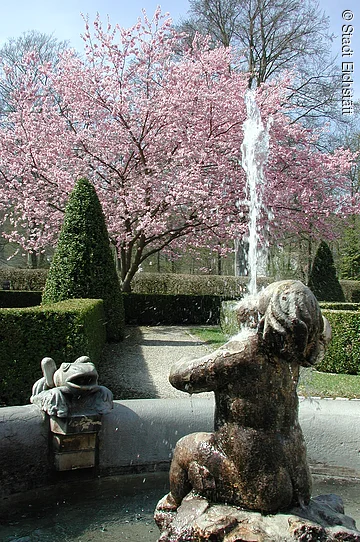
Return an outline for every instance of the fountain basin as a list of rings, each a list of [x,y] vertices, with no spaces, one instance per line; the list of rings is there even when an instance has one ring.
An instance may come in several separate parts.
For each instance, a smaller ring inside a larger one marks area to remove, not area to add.
[[[61,542],[98,541],[115,542],[121,541],[138,542],[157,542],[160,533],[153,518],[154,510],[159,498],[168,491],[168,472],[155,472],[142,474],[114,476],[89,480],[82,483],[72,482],[25,492],[2,500],[0,507],[0,539],[4,542]],[[360,480],[333,476],[314,475],[314,495],[334,493],[341,496],[344,502],[346,511],[360,526]]]
[[[99,460],[96,472],[90,468],[88,473],[75,471],[67,473],[67,478],[103,476],[128,473],[147,472],[157,469],[168,469],[176,442],[184,435],[198,431],[213,431],[214,402],[212,397],[190,396],[184,395],[184,399],[154,399],[114,401],[114,410],[103,416],[102,428],[99,434]],[[49,450],[48,425],[43,413],[34,405],[6,407],[0,410],[0,461],[2,466],[1,497],[39,487],[61,482],[64,478],[61,473],[55,473]],[[360,477],[360,400],[300,398],[299,417],[307,447],[309,463],[325,469],[328,474],[334,469],[342,475]]]

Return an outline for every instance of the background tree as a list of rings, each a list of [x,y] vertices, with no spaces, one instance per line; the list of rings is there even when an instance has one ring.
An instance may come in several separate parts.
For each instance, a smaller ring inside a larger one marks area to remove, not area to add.
[[[42,299],[43,304],[58,302],[66,299],[79,298],[103,299],[106,319],[107,340],[112,341],[117,341],[123,338],[124,319],[123,306],[123,300],[111,250],[104,215],[94,187],[85,179],[80,179],[76,183],[68,201],[65,212],[63,225],[60,232],[59,239],[46,282]]]
[[[25,66],[23,59],[25,55],[32,55],[33,60],[31,68],[31,73],[35,83],[38,80],[44,82],[44,75],[40,68],[45,62],[50,63],[55,66],[59,59],[59,54],[67,48],[68,44],[66,41],[60,41],[50,35],[33,30],[31,30],[16,38],[10,38],[0,49],[0,122],[4,120],[7,114],[16,110],[16,100],[13,99],[14,93],[18,88],[24,75]],[[29,250],[27,256],[28,267],[35,268],[44,264],[44,253],[37,253],[33,250]],[[32,224],[29,224],[29,235],[31,235]],[[6,224],[2,224],[3,229],[6,231]],[[36,228],[36,222],[32,227]]]
[[[227,240],[244,236],[248,204],[244,198],[245,176],[239,164],[245,114],[244,95],[248,83],[246,74],[228,68],[235,62],[229,49],[222,46],[210,49],[205,40],[200,39],[179,58],[179,39],[168,20],[157,11],[152,22],[146,18],[127,31],[119,27],[103,29],[99,19],[95,21],[93,35],[87,22],[85,37],[86,58],[82,59],[70,51],[63,54],[55,68],[48,62],[40,67],[45,79],[33,81],[32,72],[33,58],[28,55],[22,60],[27,68],[13,96],[18,106],[7,118],[0,131],[0,198],[4,205],[11,203],[12,239],[38,252],[48,244],[55,244],[67,199],[73,185],[74,176],[87,176],[95,186],[105,214],[111,239],[118,252],[124,291],[128,290],[133,276],[143,261],[161,250],[175,250],[181,247],[209,247],[218,252]],[[267,165],[264,203],[274,216],[270,223],[263,217],[275,238],[285,231],[310,231],[315,235],[328,235],[332,227],[329,215],[352,212],[357,201],[349,203],[346,173],[353,155],[341,149],[330,155],[314,149],[317,134],[292,121],[281,107],[286,100],[287,79],[275,79],[258,88],[255,96],[265,123],[271,115],[270,158]],[[23,233],[32,224],[31,235],[26,239]]]
[[[316,0],[275,0],[190,0],[189,17],[178,26],[188,37],[189,45],[196,32],[211,35],[213,44],[220,41],[226,46],[231,45],[243,53],[242,60],[234,65],[232,69],[241,69],[249,73],[249,86],[254,85],[259,86],[288,69],[294,76],[288,80],[288,112],[294,122],[301,120],[302,124],[312,129],[316,127],[322,128],[327,121],[337,125],[345,124],[339,107],[340,101],[339,87],[340,73],[330,52],[333,37],[329,35],[329,20],[320,9]],[[277,239],[277,243],[285,247],[289,244],[292,252],[295,244],[299,245],[299,255],[302,256],[304,243],[309,255],[305,263],[300,266],[306,276],[309,270],[308,261],[313,259],[312,248],[315,244],[314,238],[305,231],[299,230],[299,235],[295,234],[290,237],[286,231],[282,240]],[[313,142],[319,148],[332,152],[337,147],[329,145],[330,139],[327,131],[323,130],[320,137]],[[241,268],[247,265],[243,260],[246,250],[241,243],[237,243],[238,249],[235,259]],[[279,254],[274,258],[280,262]]]
[[[345,297],[338,279],[331,250],[326,242],[321,241],[316,253],[311,270],[308,285],[319,301],[329,301],[333,302],[338,301],[345,301]]]
[[[360,218],[358,214],[350,215],[347,220],[340,220],[338,226],[339,230],[338,255],[338,266],[340,277],[344,279],[360,280]],[[350,198],[357,198],[360,191],[360,126],[359,122],[360,120],[358,107],[355,107],[355,113],[352,118],[352,122],[343,130],[335,135],[358,156],[349,173],[351,184],[351,189]]]
[[[16,38],[10,38],[0,49],[0,115],[5,115],[16,108],[16,104],[12,98],[13,93],[18,87],[24,74],[25,66],[23,62],[24,55],[31,54],[36,61],[32,67],[32,76],[34,80],[38,79],[42,80],[45,74],[39,69],[42,64],[50,62],[54,67],[59,59],[59,54],[68,48],[68,42],[59,40],[51,35],[46,34],[35,30],[31,30]]]
[[[249,73],[249,87],[254,83],[258,86],[283,70],[295,71],[296,75],[289,83],[292,103],[296,106],[296,112],[292,109],[293,117],[315,122],[319,119],[339,117],[335,113],[340,99],[338,86],[339,70],[335,68],[334,58],[330,54],[332,37],[329,33],[329,19],[320,9],[316,0],[245,0],[190,0],[189,18],[183,20],[179,27],[188,37],[190,44],[196,32],[212,36],[213,43],[220,42],[225,46],[233,45],[242,52],[243,58],[238,67]]]
[[[349,223],[344,232],[341,242],[342,251],[341,249],[340,268],[340,275],[341,279],[360,280],[360,217],[355,215],[349,219]]]

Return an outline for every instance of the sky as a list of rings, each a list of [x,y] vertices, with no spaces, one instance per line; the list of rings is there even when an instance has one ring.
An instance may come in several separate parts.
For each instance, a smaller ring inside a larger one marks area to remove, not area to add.
[[[0,47],[9,37],[17,37],[29,30],[36,30],[53,35],[60,40],[69,40],[71,46],[79,51],[83,51],[83,42],[80,36],[84,29],[84,23],[80,13],[89,15],[90,21],[94,19],[98,11],[103,19],[108,15],[112,24],[118,23],[124,27],[133,26],[144,8],[149,16],[153,15],[156,8],[160,4],[163,13],[168,12],[176,23],[181,16],[185,18],[189,7],[187,0],[52,0],[17,0],[13,2],[6,0],[0,0],[1,13],[0,22]],[[319,0],[319,6],[330,17],[330,31],[333,35],[333,54],[337,55],[339,64],[343,69],[345,80],[350,78],[354,80],[353,88],[356,99],[360,99],[360,5],[358,0]],[[342,52],[342,39],[343,33],[348,49]],[[350,55],[345,56],[348,50]]]

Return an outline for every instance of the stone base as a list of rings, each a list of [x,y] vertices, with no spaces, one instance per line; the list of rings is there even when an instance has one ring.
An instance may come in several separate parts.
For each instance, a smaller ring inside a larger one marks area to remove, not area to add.
[[[98,414],[89,415],[80,414],[63,418],[53,416],[50,417],[50,429],[52,436],[52,449],[54,460],[55,471],[68,471],[77,469],[94,468],[97,462],[98,436],[102,423],[102,416]]]
[[[286,513],[265,516],[257,512],[248,511],[228,505],[211,504],[205,499],[190,493],[182,502],[181,506],[176,510],[172,510],[165,497],[158,503],[155,513],[155,520],[161,532],[159,542],[186,542],[190,541],[199,542],[207,541],[238,542],[291,542],[295,541],[310,542],[360,542],[360,533],[357,529],[353,519],[345,515],[342,499],[335,495],[324,495],[313,498],[308,506],[294,508]]]

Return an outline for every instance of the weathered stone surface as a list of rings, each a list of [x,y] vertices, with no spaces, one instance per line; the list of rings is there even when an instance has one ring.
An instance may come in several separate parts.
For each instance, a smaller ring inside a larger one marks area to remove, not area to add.
[[[81,450],[81,451],[62,453],[54,453],[54,464],[57,471],[66,471],[87,468],[91,468],[95,466],[96,462],[96,457],[95,450]]]
[[[50,416],[50,428],[51,432],[57,434],[64,435],[99,432],[101,430],[102,424],[101,420],[102,420],[101,416],[96,414],[97,415],[81,415],[73,416],[65,418],[61,418],[54,416]]]
[[[321,357],[329,337],[329,327],[312,292],[299,281],[282,281],[271,285],[258,295],[240,303],[237,309],[240,320],[247,325],[242,332],[216,351],[199,359],[181,362],[173,367],[170,374],[170,382],[175,388],[192,393],[214,391],[216,403],[215,420],[215,433],[193,433],[180,439],[175,449],[170,472],[170,493],[178,506],[191,489],[212,502],[230,504],[267,513],[273,513],[310,500],[311,492],[311,479],[307,463],[305,443],[298,419],[298,399],[296,391],[300,366],[314,365]]]
[[[184,498],[180,507],[176,508],[175,504],[170,500],[169,500],[167,495],[159,501],[157,508],[157,512],[155,515],[155,520],[160,530],[165,537],[170,527],[178,533],[182,533],[185,537],[189,535],[187,528],[197,517],[202,515],[210,505],[204,498],[191,494]],[[193,532],[192,526],[189,533]]]
[[[212,540],[216,537],[223,536],[233,530],[237,526],[238,522],[235,512],[231,510],[231,507],[221,506],[217,506],[215,505],[209,509],[207,513],[203,514],[194,521],[194,531],[195,537],[206,540]]]
[[[97,433],[85,433],[84,434],[70,435],[53,435],[52,442],[52,447],[54,451],[62,453],[78,451],[85,450],[94,450],[96,446]]]
[[[300,366],[311,366],[321,359],[331,335],[330,325],[322,316],[317,300],[310,290],[299,281],[282,281],[272,284],[258,295],[243,300],[237,307],[239,321],[246,325],[242,332],[212,354],[194,360],[181,362],[171,369],[170,383],[178,389],[192,393],[214,391],[216,403],[214,433],[192,433],[179,440],[175,449],[170,471],[170,492],[158,504],[155,514],[155,519],[161,531],[161,542],[199,541],[256,542],[328,541],[343,540],[360,542],[353,520],[344,515],[341,501],[335,496],[319,497],[311,501],[311,478],[307,462],[305,443],[298,419],[298,399],[296,391]]]
[[[48,357],[44,358],[41,362],[42,371],[44,376],[34,384],[30,401],[49,415],[64,418],[80,414],[107,414],[113,407],[113,397],[112,393],[108,388],[98,385],[98,374],[94,365],[87,356],[83,356],[71,363],[63,363],[57,370],[54,360]]]
[[[52,449],[54,457],[54,466],[57,471],[64,471],[87,468],[92,468],[96,466],[97,458],[97,435],[101,428],[101,415],[97,414],[87,416],[82,415],[64,418],[50,416],[50,429],[52,433]]]
[[[189,541],[204,542],[208,541],[227,542],[333,542],[337,541],[360,542],[360,531],[356,530],[355,523],[352,519],[342,513],[343,507],[341,499],[333,495],[321,496],[311,500],[308,506],[293,508],[289,512],[272,515],[263,515],[257,512],[243,510],[233,506],[223,505],[212,505],[202,498],[190,493],[183,502],[176,512],[168,510],[167,515],[168,520],[164,521],[164,510],[159,510],[159,504],[155,514],[155,519],[159,527],[164,526],[159,541],[164,542],[180,542]]]
[[[273,542],[273,538],[269,538],[266,534],[264,530],[259,527],[253,526],[249,523],[245,523],[239,525],[230,533],[222,540],[225,542]]]

